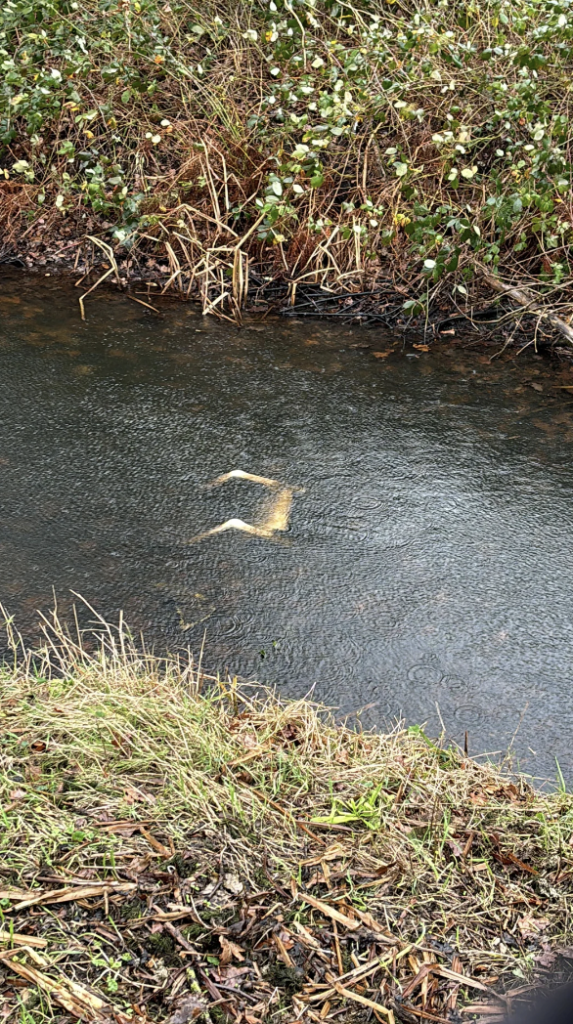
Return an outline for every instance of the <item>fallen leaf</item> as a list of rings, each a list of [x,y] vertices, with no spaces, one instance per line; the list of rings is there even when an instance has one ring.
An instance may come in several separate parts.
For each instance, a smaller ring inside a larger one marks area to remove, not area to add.
[[[156,802],[155,797],[132,786],[127,786],[124,792],[125,801],[128,805],[132,805],[137,802],[148,803],[152,805]]]
[[[234,895],[239,895],[243,891],[244,887],[242,883],[237,876],[229,873],[224,876],[223,885],[226,890]]]
[[[550,949],[546,949],[543,953],[535,958],[535,962],[541,966],[547,968],[552,968],[556,961],[558,956],[556,952]]]
[[[517,920],[517,926],[523,938],[535,938],[544,930],[549,926],[550,922],[548,918],[536,917],[530,913],[525,913]]]
[[[251,968],[247,966],[243,967],[237,967],[232,965],[221,967],[215,972],[218,980],[235,987],[234,983],[239,981],[244,976],[251,973]]]
[[[439,333],[442,335],[450,335],[454,336],[455,334],[455,330],[453,329],[447,329],[449,330],[444,330]]]
[[[457,857],[463,857],[463,848],[460,847],[458,843],[453,840],[447,840],[445,845],[449,846],[453,853]]]
[[[256,736],[252,733],[246,732],[248,733],[241,734],[239,738],[241,743],[245,748],[250,749],[254,749],[258,747],[258,742]]]
[[[219,936],[219,941],[222,948],[222,954],[220,960],[221,965],[226,965],[234,958],[239,961],[243,961],[245,960],[243,949],[237,944],[228,940],[222,935]]]
[[[207,1004],[198,995],[192,994],[186,994],[181,999],[167,1020],[167,1024],[184,1024],[201,1016],[207,1011]]]
[[[140,824],[139,829],[141,834],[151,847],[163,857],[167,859],[171,856],[171,852],[164,844],[160,842],[145,828],[143,824]]]
[[[419,351],[426,352],[430,351],[429,350],[429,345],[425,344],[415,344],[414,343],[413,348]]]
[[[530,874],[537,874],[538,872],[533,868],[516,857],[513,853],[509,852],[507,855],[510,862],[515,865],[521,870],[526,872]]]
[[[372,354],[375,358],[380,359],[384,359],[388,357],[391,353],[391,349],[386,351],[376,351],[372,352]]]

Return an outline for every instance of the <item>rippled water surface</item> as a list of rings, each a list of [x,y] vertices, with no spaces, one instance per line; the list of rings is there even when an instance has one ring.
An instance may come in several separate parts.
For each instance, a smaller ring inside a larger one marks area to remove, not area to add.
[[[460,743],[468,729],[471,751],[505,751],[511,741],[527,769],[554,777],[556,756],[567,778],[573,778],[573,639],[573,460],[573,393],[564,389],[573,377],[534,358],[490,362],[472,350],[425,354],[365,328],[271,322],[237,329],[171,304],[160,319],[121,295],[87,300],[88,321],[81,323],[73,287],[5,271],[0,280],[0,599],[29,638],[37,634],[37,608],[49,609],[54,587],[64,613],[71,608],[70,590],[83,594],[106,617],[117,618],[118,610],[159,649],[200,648],[205,633],[205,664],[277,684],[288,695],[313,694],[347,713],[360,710],[366,725],[383,725],[399,713],[437,733],[442,725]],[[231,530],[190,545],[191,538],[234,516],[255,524],[263,521],[273,495],[259,484],[237,479],[209,491],[204,484],[235,467],[305,489],[293,495],[289,533],[262,538]]]

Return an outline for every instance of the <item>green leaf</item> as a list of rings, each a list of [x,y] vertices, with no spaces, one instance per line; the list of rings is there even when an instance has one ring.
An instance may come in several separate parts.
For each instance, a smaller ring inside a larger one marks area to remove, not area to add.
[[[416,300],[408,300],[404,302],[403,307],[404,312],[412,316],[418,316],[423,312],[424,308],[422,304]]]

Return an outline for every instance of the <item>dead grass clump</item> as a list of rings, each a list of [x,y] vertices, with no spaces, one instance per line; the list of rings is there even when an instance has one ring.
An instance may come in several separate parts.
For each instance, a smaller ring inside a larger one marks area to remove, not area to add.
[[[506,1011],[510,989],[524,990],[568,952],[571,935],[573,796],[535,792],[526,780],[434,744],[421,730],[397,728],[389,734],[359,733],[334,724],[322,709],[308,701],[285,701],[260,689],[206,676],[198,666],[139,654],[123,629],[102,628],[98,653],[89,655],[54,623],[43,651],[20,659],[0,672],[0,797],[2,820],[0,879],[1,992],[9,1015],[23,1004],[31,1020],[53,1020],[65,1013],[100,1020],[166,1020],[179,1024],[200,1016],[215,1022],[223,1015],[240,1022],[343,1019],[454,1020],[486,1004],[492,1019]]]

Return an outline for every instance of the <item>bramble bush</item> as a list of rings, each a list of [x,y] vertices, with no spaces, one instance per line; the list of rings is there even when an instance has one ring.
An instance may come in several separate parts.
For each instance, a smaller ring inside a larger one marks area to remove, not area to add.
[[[358,6],[341,0],[224,0],[199,5],[173,0],[5,0],[0,11],[0,172],[8,192],[17,185],[25,217],[49,216],[93,223],[125,247],[167,229],[183,241],[191,213],[202,216],[194,234],[251,231],[249,244],[260,254],[280,252],[289,274],[304,270],[303,248],[315,252],[318,266],[341,281],[358,273],[371,278],[397,268],[404,277],[417,273],[421,295],[405,303],[410,312],[419,311],[440,280],[463,296],[477,264],[559,287],[569,280],[573,214],[569,109],[573,60],[573,9],[571,0],[368,0]]]

